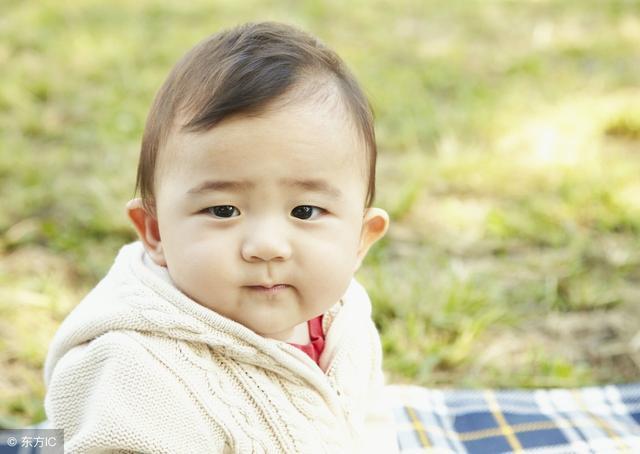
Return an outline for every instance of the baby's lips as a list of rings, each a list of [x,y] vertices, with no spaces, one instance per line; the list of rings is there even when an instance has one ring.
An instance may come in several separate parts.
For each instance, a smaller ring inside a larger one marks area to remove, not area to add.
[[[271,289],[275,287],[282,288],[290,287],[290,285],[286,284],[257,284],[253,285],[250,285],[247,287],[256,288]]]

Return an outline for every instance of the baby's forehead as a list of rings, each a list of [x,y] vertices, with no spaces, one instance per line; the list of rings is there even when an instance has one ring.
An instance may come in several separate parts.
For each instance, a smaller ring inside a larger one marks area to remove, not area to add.
[[[304,195],[319,201],[334,202],[346,207],[364,205],[369,181],[365,157],[366,149],[352,129],[335,118],[326,125],[327,131],[321,132],[319,127],[323,126],[323,116],[316,113],[290,110],[284,114],[275,113],[263,119],[243,116],[220,124],[206,132],[176,134],[167,152],[169,156],[162,164],[163,171],[158,172],[157,188],[163,198],[195,202],[211,195],[237,196],[251,200],[284,200]],[[293,131],[285,130],[291,119]]]
[[[161,154],[160,165],[163,173],[172,169],[187,168],[193,165],[221,169],[239,169],[248,161],[258,159],[265,163],[264,172],[275,163],[299,172],[311,171],[317,168],[341,169],[346,166],[355,166],[364,178],[367,174],[368,162],[367,146],[346,106],[338,104],[329,99],[322,99],[321,102],[293,102],[281,101],[259,111],[241,112],[227,117],[206,131],[188,131],[178,125],[173,129]]]

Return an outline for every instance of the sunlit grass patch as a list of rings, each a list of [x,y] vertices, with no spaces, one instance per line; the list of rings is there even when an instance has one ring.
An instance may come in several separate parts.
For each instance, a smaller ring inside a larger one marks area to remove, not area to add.
[[[27,247],[15,253],[3,256],[0,262],[0,339],[2,339],[0,351],[0,367],[4,372],[0,381],[0,408],[6,409],[0,416],[0,427],[19,427],[44,419],[43,401],[45,390],[42,378],[42,368],[50,341],[60,323],[80,297],[82,290],[76,290],[78,284],[72,268],[65,260],[41,248]]]
[[[560,354],[549,354],[542,345],[525,351],[503,352],[500,357],[494,357],[492,361],[505,363],[505,367],[501,368],[489,363],[482,371],[491,383],[503,387],[543,388],[564,387],[573,387],[581,385],[588,385],[594,382],[595,377],[591,368],[586,362],[581,363],[570,360]],[[474,379],[462,379],[470,384],[477,386]]]
[[[418,254],[402,257],[401,261],[394,257],[394,249],[390,246],[383,254],[385,259],[360,272],[361,280],[368,288],[375,303],[374,318],[381,329],[388,367],[393,373],[412,377],[419,382],[426,383],[432,378],[434,371],[444,371],[453,370],[471,361],[477,341],[488,327],[495,323],[508,321],[512,317],[507,307],[496,304],[492,286],[479,285],[475,275],[468,273],[464,264],[452,261],[437,252],[424,249]],[[381,257],[376,255],[375,261]]]
[[[640,141],[640,109],[635,111],[630,110],[626,112],[623,112],[614,117],[605,125],[604,132],[607,135],[612,137],[632,140],[636,141]]]
[[[501,326],[518,326],[527,331],[527,320],[535,320],[547,312],[594,314],[633,302],[627,290],[638,280],[634,270],[640,257],[636,250],[639,220],[636,195],[640,161],[605,141],[600,128],[611,109],[581,123],[588,129],[579,133],[568,121],[565,129],[561,120],[554,127],[556,138],[519,147],[527,142],[513,141],[494,150],[479,150],[453,140],[432,155],[408,156],[406,172],[394,156],[381,159],[381,174],[392,180],[381,183],[394,187],[404,174],[408,175],[411,198],[382,199],[383,204],[404,209],[390,209],[396,225],[392,224],[389,241],[382,244],[383,254],[369,262],[375,271],[369,282],[377,303],[389,367],[394,377],[407,376],[422,384],[453,380],[470,385],[482,383],[515,383],[521,386],[567,386],[591,383],[603,373],[583,357],[581,364],[559,354],[543,355],[544,349],[523,355],[523,363],[513,364],[513,358],[507,358],[502,368],[491,365],[484,370],[476,360],[479,346],[487,345],[487,332],[499,332]],[[469,285],[481,303],[478,313],[468,298],[447,317],[447,295],[464,294]],[[447,273],[466,277],[464,281],[450,281],[447,291],[437,285]],[[390,279],[392,283],[401,282],[411,290],[385,289],[384,279]],[[576,116],[581,111],[571,107],[568,111]],[[598,367],[611,367],[612,363],[600,362]],[[519,128],[515,120],[510,136]],[[396,260],[391,270],[385,263]],[[456,319],[451,326],[441,321]],[[397,300],[404,309],[394,307]],[[465,381],[467,373],[475,378]]]

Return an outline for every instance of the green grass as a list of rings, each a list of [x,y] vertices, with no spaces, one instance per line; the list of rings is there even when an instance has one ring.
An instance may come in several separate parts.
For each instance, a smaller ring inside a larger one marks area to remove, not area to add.
[[[4,1],[0,29],[0,195],[0,368],[0,428],[22,425],[43,419],[42,365],[50,338],[65,315],[105,272],[119,247],[135,236],[124,215],[124,204],[132,196],[141,133],[152,97],[176,59],[199,40],[221,28],[250,20],[274,19],[293,23],[314,33],[339,52],[358,76],[375,107],[379,148],[377,203],[392,215],[390,234],[372,250],[358,276],[371,292],[390,380],[430,386],[574,386],[640,379],[640,355],[632,339],[640,325],[640,152],[639,75],[640,3],[619,1],[386,1],[203,1],[74,2]]]

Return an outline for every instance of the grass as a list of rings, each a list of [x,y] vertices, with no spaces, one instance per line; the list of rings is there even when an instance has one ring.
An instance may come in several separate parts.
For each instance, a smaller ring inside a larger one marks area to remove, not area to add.
[[[389,380],[431,386],[574,386],[640,379],[638,343],[640,260],[640,127],[638,77],[640,3],[619,1],[390,1],[195,1],[83,2],[68,4],[45,0],[37,2],[6,1],[0,21],[0,61],[4,74],[0,90],[0,264],[0,368],[0,427],[21,426],[44,418],[42,368],[48,342],[65,315],[105,272],[119,247],[135,237],[124,215],[124,204],[132,195],[139,143],[149,103],[174,61],[196,42],[214,31],[245,21],[270,19],[291,22],[317,35],[341,54],[364,86],[376,111],[379,152],[377,203],[391,214],[392,225],[387,237],[373,249],[357,276],[370,291],[382,337]]]

